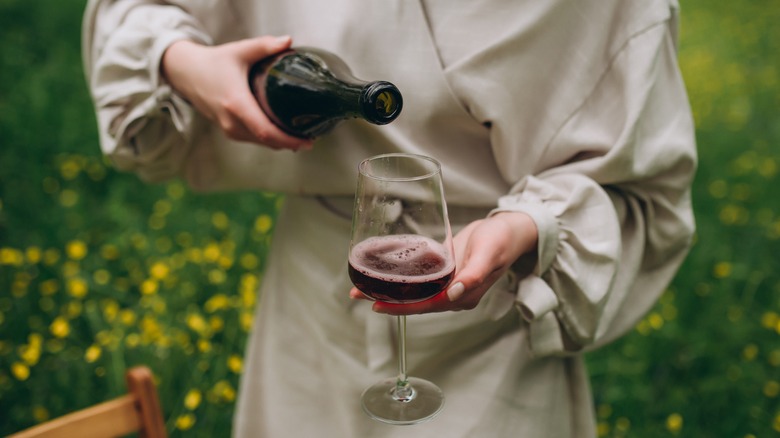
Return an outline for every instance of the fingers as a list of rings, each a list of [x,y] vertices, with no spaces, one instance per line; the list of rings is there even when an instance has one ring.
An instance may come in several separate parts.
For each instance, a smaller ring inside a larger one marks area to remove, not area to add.
[[[366,300],[368,299],[360,290],[355,287],[354,287],[350,290],[349,295],[351,299],[361,299]]]
[[[372,309],[374,312],[393,315],[408,315],[428,313],[441,312],[449,310],[459,310],[452,307],[445,291],[440,293],[429,299],[420,302],[408,304],[401,304],[389,303],[377,301],[373,303]]]
[[[290,36],[262,36],[260,37],[252,38],[238,41],[232,44],[237,55],[244,61],[251,64],[272,55],[291,48],[292,40]]]
[[[262,110],[247,88],[247,92],[242,94],[225,109],[229,126],[221,126],[229,137],[236,140],[257,143],[274,149],[307,150],[312,149],[313,141],[292,136],[287,134],[277,127],[273,123]]]
[[[311,149],[313,142],[307,139],[303,139],[289,135],[277,127],[262,110],[252,94],[247,81],[243,81],[242,90],[224,103],[224,120],[219,122],[222,129],[231,139],[256,143],[275,149],[306,150]],[[235,42],[230,49],[245,66],[246,71],[242,73],[246,77],[252,64],[274,54],[288,49],[292,42],[291,37],[287,36],[276,37],[270,36],[264,36]]]

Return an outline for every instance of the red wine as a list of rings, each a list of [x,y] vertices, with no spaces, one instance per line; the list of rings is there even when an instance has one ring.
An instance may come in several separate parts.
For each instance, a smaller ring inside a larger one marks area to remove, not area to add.
[[[353,284],[366,296],[375,300],[393,303],[410,303],[422,301],[439,293],[447,287],[454,274],[455,265],[442,244],[425,237],[414,235],[393,235],[395,236],[373,237],[356,244],[350,254],[348,271]]]

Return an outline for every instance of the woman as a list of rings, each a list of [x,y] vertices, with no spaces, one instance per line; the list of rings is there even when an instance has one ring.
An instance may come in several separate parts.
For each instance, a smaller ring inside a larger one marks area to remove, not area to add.
[[[90,1],[84,20],[84,59],[99,122],[102,147],[119,169],[134,171],[149,182],[180,177],[197,190],[212,191],[254,188],[288,194],[277,225],[249,345],[233,432],[236,436],[433,437],[594,437],[594,409],[581,353],[607,343],[629,330],[664,291],[688,251],[694,227],[689,190],[696,163],[692,119],[675,57],[677,1],[565,0],[522,2],[495,0],[341,1]],[[441,160],[454,230],[458,271],[448,291],[417,305],[393,306],[359,300],[345,272],[356,164],[369,156],[389,152],[418,152]],[[404,94],[404,112],[393,124],[379,127],[352,120],[313,142],[289,137],[271,125],[250,95],[246,75],[251,64],[292,44],[320,47],[341,55],[358,78],[391,80]],[[364,386],[394,374],[393,319],[376,313],[419,314],[409,318],[409,374],[436,381],[448,398],[444,410],[432,420],[409,429],[373,422],[360,411],[359,396]]]

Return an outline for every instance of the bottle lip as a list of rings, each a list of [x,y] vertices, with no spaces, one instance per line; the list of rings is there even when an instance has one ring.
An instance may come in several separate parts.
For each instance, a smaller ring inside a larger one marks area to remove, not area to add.
[[[369,121],[380,126],[391,122],[397,118],[401,111],[403,106],[403,101],[401,93],[395,85],[386,81],[376,81],[368,84],[364,89],[360,99],[364,114]],[[388,95],[392,98],[389,106],[380,99],[386,99]]]

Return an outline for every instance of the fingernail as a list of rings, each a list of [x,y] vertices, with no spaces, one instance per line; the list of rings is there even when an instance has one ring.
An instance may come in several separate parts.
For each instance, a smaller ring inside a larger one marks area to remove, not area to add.
[[[461,282],[457,282],[447,290],[447,296],[451,302],[455,301],[461,297],[465,291],[465,286]]]
[[[279,44],[284,44],[288,42],[291,38],[291,36],[287,35],[283,35],[285,36],[280,36],[276,37],[276,42]]]

